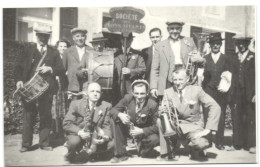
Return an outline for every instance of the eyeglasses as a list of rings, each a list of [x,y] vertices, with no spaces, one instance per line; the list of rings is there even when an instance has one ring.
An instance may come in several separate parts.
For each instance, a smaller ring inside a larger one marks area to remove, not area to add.
[[[156,38],[160,38],[160,36],[152,36],[149,38],[153,39]]]

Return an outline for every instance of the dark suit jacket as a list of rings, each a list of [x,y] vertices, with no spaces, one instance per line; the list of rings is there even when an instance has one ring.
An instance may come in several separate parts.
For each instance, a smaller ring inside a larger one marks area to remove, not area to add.
[[[244,61],[243,60],[244,69],[244,73],[242,74],[244,77],[247,100],[251,102],[252,99],[255,94],[255,53],[249,51]],[[238,58],[238,54],[234,54],[236,55],[233,55],[231,60],[232,64],[232,74],[233,72],[232,81],[232,85],[231,89],[232,93],[232,98],[236,98],[236,91],[238,91],[239,82],[238,79],[240,64],[240,62]]]
[[[203,91],[201,87],[197,86],[190,85],[186,87],[185,86],[185,91],[183,95],[183,101],[181,104],[178,94],[173,88],[169,88],[165,90],[165,92],[168,97],[170,107],[173,107],[173,105],[177,108],[179,121],[180,122],[180,126],[184,134],[193,131],[204,128],[204,125],[202,113],[200,111],[200,105],[202,104],[205,108],[209,109],[209,111],[208,118],[206,118],[207,122],[205,128],[208,129],[216,131],[218,130],[219,118],[220,118],[221,110],[219,106],[213,98]],[[165,96],[163,100],[164,101],[165,100]]]
[[[153,89],[157,89],[159,95],[163,95],[165,89],[167,84],[167,81],[172,82],[172,72],[174,71],[175,67],[175,57],[170,45],[170,40],[169,38],[160,42],[155,45],[155,52],[154,52],[152,64],[151,69],[151,73],[150,88]],[[181,41],[180,39],[181,45],[181,50],[180,52],[183,63],[186,65],[188,57],[188,54],[195,49],[196,49],[196,46],[192,38],[185,37],[181,37]]]
[[[205,89],[207,87],[218,90],[217,89],[217,88],[219,85],[221,78],[221,74],[226,71],[232,72],[231,68],[231,64],[230,59],[227,55],[221,54],[216,64],[214,62],[212,58],[211,54],[209,54],[205,56],[206,61],[204,71],[204,79],[202,83],[202,87]]]
[[[145,80],[147,80],[150,84],[150,74],[151,68],[153,57],[153,46],[149,46],[151,47],[145,48],[142,50],[142,55],[145,62],[146,69],[145,76]]]
[[[84,128],[87,123],[88,123],[87,120],[90,120],[90,115],[89,104],[88,99],[85,97],[79,100],[72,101],[68,112],[65,117],[63,121],[63,129],[69,134],[73,134],[77,135],[78,131]],[[92,120],[96,125],[97,126],[103,129],[105,134],[106,135],[111,138],[112,136],[110,124],[110,113],[111,107],[112,107],[110,103],[103,101],[101,101],[97,103],[94,115]],[[100,120],[99,117],[100,113],[102,112]]]
[[[128,54],[127,61],[127,66],[125,66],[131,70],[130,75],[125,75],[126,91],[128,93],[132,92],[131,91],[131,84],[134,80],[143,78],[143,76],[145,72],[146,69],[144,60],[143,59],[141,56],[141,52],[138,51],[131,48]],[[115,54],[114,64],[115,70],[113,78],[114,76],[114,84],[113,88],[115,88],[114,90],[118,89],[119,88],[120,90],[120,75],[122,71],[124,58],[124,54],[123,54],[122,50],[118,50]]]
[[[156,121],[158,117],[158,105],[155,101],[148,97],[147,98],[144,104],[142,109],[137,114],[136,111],[136,102],[134,96],[130,94],[124,96],[124,98],[120,100],[116,106],[112,108],[111,113],[112,118],[116,121],[119,120],[118,115],[120,112],[124,112],[127,108],[130,119],[130,121],[136,126],[140,128],[143,128],[144,132],[144,135],[147,136],[153,134],[157,134],[158,132],[158,128],[156,124]],[[144,117],[140,118],[142,114]]]
[[[86,45],[85,49],[85,53],[80,62],[79,57],[76,46],[73,46],[67,49],[64,54],[63,58],[63,62],[65,69],[68,73],[68,82],[69,82],[68,86],[68,90],[71,91],[76,91],[76,92],[80,91],[81,85],[76,74],[80,66],[82,66],[85,64],[89,64],[87,63],[88,59],[88,51],[93,49]]]
[[[50,95],[52,95],[56,93],[58,88],[58,85],[55,77],[64,75],[65,71],[63,66],[62,61],[57,50],[56,49],[49,46],[47,46],[47,52],[45,57],[41,64],[41,65],[45,64],[45,66],[50,66],[53,71],[52,75],[51,73],[40,74],[49,84],[50,85],[47,91]],[[23,81],[24,83],[30,80],[33,74],[34,74],[33,67],[36,67],[41,57],[41,55],[37,48],[37,45],[33,45],[33,46],[26,50],[22,53],[26,56],[22,56],[20,62],[17,67],[16,70],[16,81]]]

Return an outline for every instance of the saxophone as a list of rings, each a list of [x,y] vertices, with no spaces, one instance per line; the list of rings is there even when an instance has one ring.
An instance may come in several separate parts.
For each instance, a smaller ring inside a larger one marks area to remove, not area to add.
[[[100,142],[101,140],[106,140],[104,139],[103,139],[104,133],[104,132],[101,127],[98,127],[96,123],[92,122],[92,120],[91,118],[93,117],[94,111],[90,114],[93,116],[89,117],[89,118],[86,122],[84,129],[84,131],[89,133],[90,135],[90,137],[85,140],[85,144],[84,149],[89,156],[97,151],[97,146]],[[102,118],[102,113],[100,114],[99,112],[99,116],[97,122]]]

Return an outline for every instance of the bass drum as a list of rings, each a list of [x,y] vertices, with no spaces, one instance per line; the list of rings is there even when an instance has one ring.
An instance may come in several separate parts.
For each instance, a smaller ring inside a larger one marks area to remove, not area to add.
[[[102,52],[97,52],[95,51],[89,52],[88,65],[88,81],[91,82],[97,82],[101,85],[102,89],[112,89],[113,81],[114,60],[114,52],[109,50],[110,51],[106,51],[106,50]]]

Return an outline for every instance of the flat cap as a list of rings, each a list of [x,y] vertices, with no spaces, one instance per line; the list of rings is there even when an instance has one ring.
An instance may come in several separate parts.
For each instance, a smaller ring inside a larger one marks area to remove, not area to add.
[[[131,88],[133,89],[134,85],[139,84],[137,83],[142,83],[146,85],[149,90],[149,84],[146,80],[140,79],[138,79],[136,80],[131,84]]]
[[[89,31],[85,30],[87,29],[79,28],[78,27],[76,28],[71,29],[71,34],[73,34],[77,32],[81,32],[85,34]]]
[[[165,23],[169,26],[174,24],[178,24],[178,25],[182,26],[186,23],[178,21],[168,21]]]

